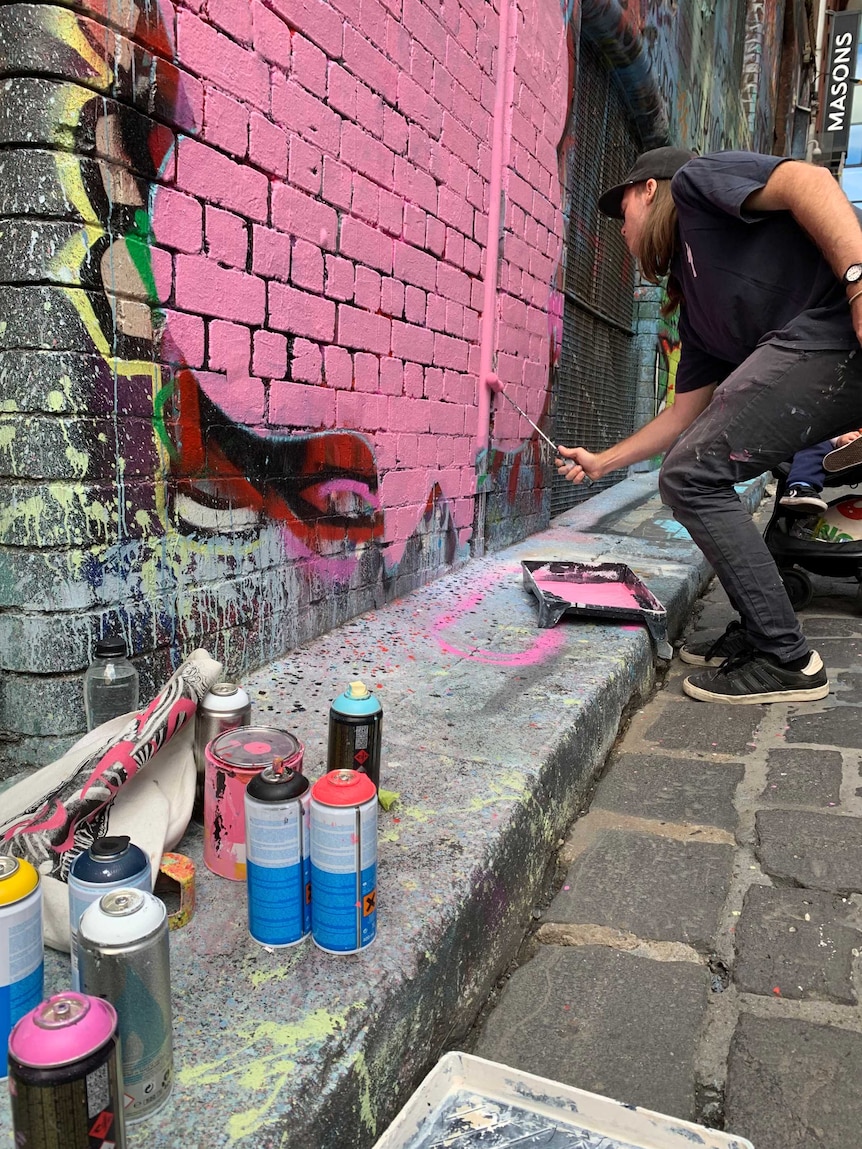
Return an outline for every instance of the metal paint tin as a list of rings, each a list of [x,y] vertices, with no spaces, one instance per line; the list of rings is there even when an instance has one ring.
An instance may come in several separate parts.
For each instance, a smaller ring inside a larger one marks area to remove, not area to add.
[[[260,726],[248,726],[224,733],[206,747],[207,768],[204,795],[204,863],[212,872],[232,880],[242,881],[246,880],[244,796],[248,783],[265,768],[281,761],[284,768],[301,774],[304,748],[301,742],[290,734],[275,728]]]
[[[70,944],[72,989],[80,990],[77,956],[77,930],[80,919],[87,906],[112,889],[128,887],[152,890],[152,875],[149,857],[125,835],[101,837],[95,840],[88,849],[80,854],[72,864],[68,879],[70,924]]]
[[[151,1116],[168,1100],[173,1082],[172,1023],[168,931],[165,905],[150,892],[126,887],[109,892],[86,908],[79,924],[78,947],[80,977],[84,992],[107,999],[116,1009],[119,1021],[127,1123]]]
[[[369,776],[351,770],[341,770],[327,773],[312,786],[310,818],[311,839],[312,939],[318,947],[328,952],[345,954],[357,952],[370,944],[376,936],[377,800],[376,790]]]
[[[276,947],[297,944],[311,932],[310,840],[309,825],[310,796],[308,780],[299,773],[268,766],[249,782],[245,795],[245,819],[249,931],[253,939],[263,945]]]
[[[6,855],[0,855],[0,1042],[5,1050],[13,1024],[41,1002],[44,992],[44,956],[42,922],[42,893],[39,874],[29,861]],[[5,1077],[5,1065],[0,1062],[0,1078]]]
[[[368,775],[377,788],[380,783],[380,772],[382,709],[380,702],[361,681],[354,681],[332,703],[329,714],[327,770],[352,769]]]
[[[34,1149],[90,1149],[94,1146],[110,1146],[116,1149],[126,1149],[123,1085],[116,1011],[108,1001],[69,991],[53,995],[19,1020],[12,1032],[9,1043],[10,1096],[15,1144]]]
[[[206,746],[220,734],[239,727],[249,725],[251,717],[251,702],[245,690],[235,682],[223,681],[215,684],[198,705],[195,721],[194,752],[197,774],[196,803],[202,804],[206,766]]]

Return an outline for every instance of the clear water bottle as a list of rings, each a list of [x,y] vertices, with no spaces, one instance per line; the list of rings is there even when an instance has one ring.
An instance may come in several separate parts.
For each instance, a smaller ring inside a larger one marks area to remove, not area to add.
[[[117,716],[137,709],[139,696],[139,679],[138,672],[128,659],[126,644],[122,638],[105,638],[96,642],[92,663],[85,673],[84,686],[85,707],[88,731]]]

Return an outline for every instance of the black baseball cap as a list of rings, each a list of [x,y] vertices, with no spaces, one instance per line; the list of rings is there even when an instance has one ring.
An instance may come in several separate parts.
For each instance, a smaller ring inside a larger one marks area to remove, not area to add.
[[[604,192],[598,202],[599,211],[612,218],[622,219],[622,197],[627,187],[652,179],[671,179],[679,169],[692,159],[695,153],[688,150],[665,146],[645,152],[636,161],[623,183],[615,186]]]

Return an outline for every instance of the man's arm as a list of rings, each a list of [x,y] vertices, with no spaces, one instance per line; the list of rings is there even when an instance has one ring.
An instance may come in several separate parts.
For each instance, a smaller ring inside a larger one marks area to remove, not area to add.
[[[749,195],[742,206],[746,211],[763,211],[784,210],[789,211],[818,247],[840,281],[848,265],[862,262],[862,229],[848,199],[828,169],[799,161],[786,161],[775,168],[763,188]],[[850,308],[857,337],[862,344],[862,298]],[[848,297],[853,296],[862,286],[854,284],[847,291]]]
[[[581,447],[570,448],[560,447],[556,465],[560,474],[569,481],[580,483],[585,477],[596,480],[613,471],[650,458],[666,451],[708,405],[715,388],[711,385],[689,392],[676,395],[673,404],[665,408],[652,420],[632,435],[604,451],[594,454]]]

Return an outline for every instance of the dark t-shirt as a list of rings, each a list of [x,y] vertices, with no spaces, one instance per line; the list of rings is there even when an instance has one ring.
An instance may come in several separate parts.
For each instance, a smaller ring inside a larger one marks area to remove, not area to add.
[[[787,211],[749,212],[741,207],[748,196],[761,188],[784,158],[746,152],[728,151],[691,159],[674,177],[670,188],[678,211],[680,247],[670,269],[680,283],[683,299],[679,323],[681,353],[675,388],[682,393],[721,381],[760,345],[768,341],[797,349],[836,350],[857,348],[845,288],[814,244]]]

